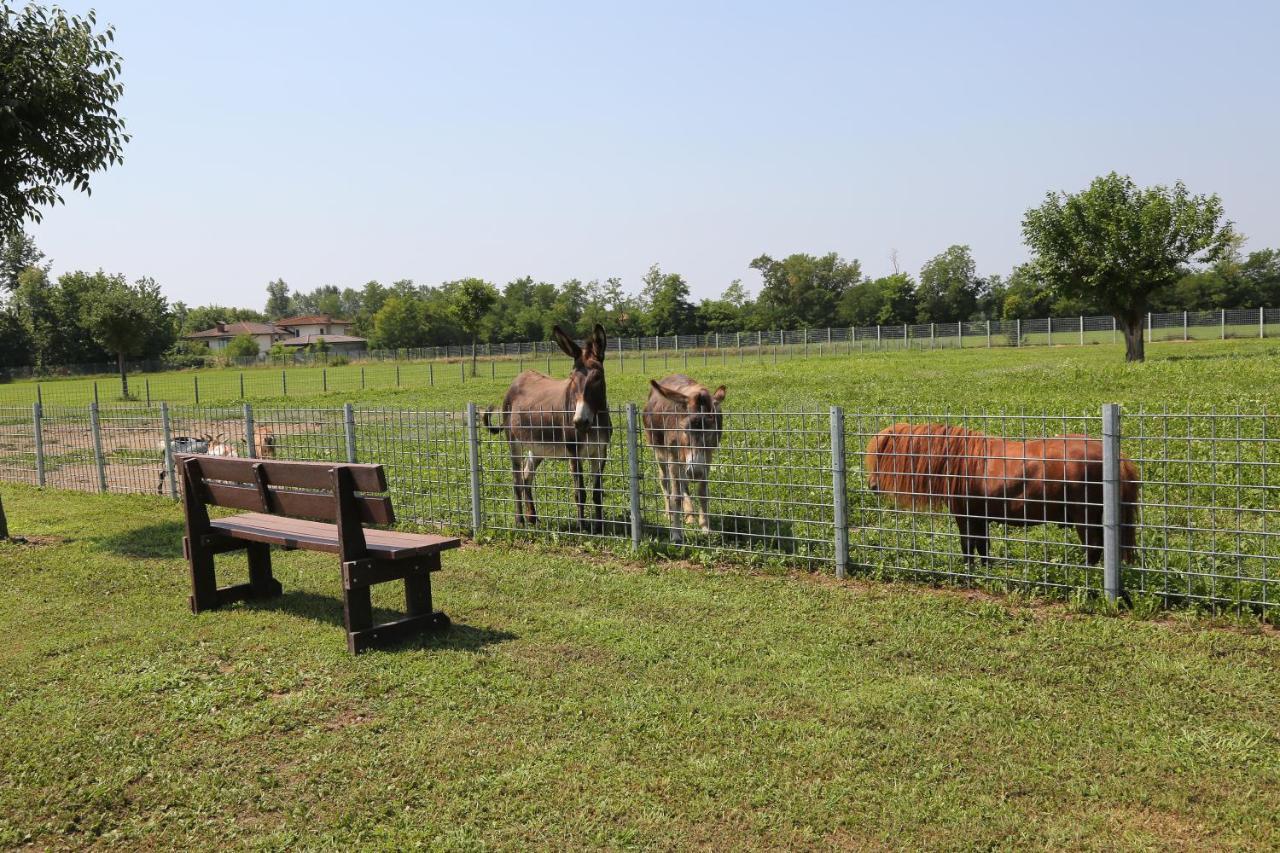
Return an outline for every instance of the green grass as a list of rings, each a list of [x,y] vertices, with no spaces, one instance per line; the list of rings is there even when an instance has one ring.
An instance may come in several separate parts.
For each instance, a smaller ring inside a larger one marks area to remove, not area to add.
[[[1110,345],[1007,348],[946,348],[845,354],[841,344],[833,356],[824,345],[811,345],[808,358],[799,347],[776,355],[772,353],[674,353],[609,355],[606,362],[612,402],[644,401],[648,378],[685,370],[695,377],[730,384],[730,408],[817,410],[836,403],[864,411],[870,406],[941,405],[979,409],[1029,408],[1038,411],[1114,402],[1185,406],[1252,404],[1277,399],[1280,339],[1252,340],[1158,342],[1149,345],[1146,365],[1124,365],[1122,347]],[[477,378],[467,375],[469,364],[452,362],[352,365],[330,368],[223,370],[154,374],[131,378],[131,393],[141,399],[149,382],[152,401],[193,404],[198,381],[201,404],[239,403],[242,374],[245,400],[298,405],[333,405],[346,401],[406,408],[461,409],[468,400],[495,404],[520,368],[548,369],[546,356],[535,359],[480,361]],[[94,399],[95,380],[103,404],[119,400],[118,378],[44,381],[45,406],[84,406]],[[35,399],[35,382],[0,384],[0,406],[29,406]],[[568,360],[557,354],[549,365],[553,375],[564,376]]]
[[[239,847],[527,847],[1273,848],[1280,844],[1280,638],[1273,632],[1224,628],[1182,618],[1156,623],[1083,613],[1026,598],[991,599],[893,584],[836,585],[811,576],[640,564],[574,551],[474,547],[450,553],[436,581],[437,601],[458,623],[450,635],[352,659],[343,648],[336,562],[326,554],[275,554],[284,599],[194,617],[188,612],[178,507],[155,498],[94,496],[3,486],[13,532],[53,540],[52,545],[1,544],[0,653],[0,845],[140,849]],[[374,602],[393,606],[396,590],[387,584]],[[226,580],[245,569],[228,558]]]

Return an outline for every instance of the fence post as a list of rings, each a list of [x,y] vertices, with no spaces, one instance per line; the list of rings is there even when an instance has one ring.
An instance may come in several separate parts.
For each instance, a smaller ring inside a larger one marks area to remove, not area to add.
[[[42,405],[39,401],[33,404],[33,434],[35,446],[35,459],[37,479],[37,485],[43,488],[46,484],[46,479],[42,424]]]
[[[475,402],[468,402],[466,412],[466,424],[468,436],[469,477],[471,505],[472,539],[478,539],[482,525],[479,444],[479,435],[477,425],[477,411]]]
[[[246,456],[250,458],[257,458],[255,423],[251,405],[246,402],[242,406],[243,412],[244,430],[246,446]]]
[[[1053,331],[1052,326],[1052,319],[1051,315],[1047,320],[1047,346],[1053,346],[1052,335]]]
[[[1220,316],[1221,340],[1226,340],[1225,327],[1225,309],[1220,309]]]
[[[96,401],[90,405],[90,420],[96,469],[99,488],[100,493],[107,493],[107,483],[105,471],[105,461],[102,445],[98,403]]]
[[[96,405],[99,401],[99,390],[97,381],[94,381],[93,386],[94,398],[94,402]]]
[[[196,406],[200,404],[198,376],[193,375],[194,402]]]
[[[144,378],[145,393],[146,405],[150,408],[152,401],[150,389],[149,378]]]
[[[1114,602],[1123,594],[1120,569],[1122,536],[1121,523],[1122,513],[1120,479],[1121,440],[1120,408],[1118,404],[1105,404],[1102,409],[1103,423],[1103,560],[1104,568],[1103,589],[1108,600]]]
[[[642,521],[640,495],[640,473],[638,453],[637,405],[633,402],[629,402],[626,407],[628,463],[629,471],[631,536],[633,551],[640,548],[642,533]]]
[[[1079,334],[1080,346],[1084,346],[1085,342],[1084,337],[1084,320],[1083,315],[1080,315],[1079,320]]]
[[[287,369],[282,369],[281,373],[282,383],[282,396],[287,397]]]
[[[347,462],[354,464],[358,461],[357,454],[355,424],[353,405],[350,403],[346,403],[343,410],[344,416],[344,428]]]
[[[846,578],[848,557],[847,484],[845,461],[844,422],[844,412],[841,406],[831,406],[830,413],[831,463],[833,491],[834,558],[836,578],[842,579]]]
[[[1112,320],[1112,338],[1111,342],[1113,345],[1116,343],[1117,331],[1117,322],[1115,317],[1113,315]]]
[[[434,388],[434,369],[433,362],[428,362],[429,374],[429,386]]]
[[[397,363],[395,366],[395,383],[397,388],[400,387],[401,382],[400,365]]]
[[[327,366],[322,369],[322,392],[327,393]]]
[[[1261,307],[1259,309],[1259,335],[1260,339],[1265,339],[1265,308]]]
[[[360,371],[361,379],[361,388],[363,391],[366,387],[366,381],[365,368],[362,364]]]
[[[1021,339],[1020,318],[1015,320],[1015,345],[1020,348],[1021,345]]]
[[[878,351],[881,347],[881,326],[877,323],[876,330],[876,348]]]
[[[161,416],[164,447],[164,461],[170,498],[177,501],[177,485],[175,479],[175,468],[173,455],[171,425],[168,405],[167,401],[161,401]]]
[[[239,395],[242,400],[245,398],[244,380],[244,376],[243,372],[240,372],[239,377]]]
[[[1152,312],[1147,312],[1147,342],[1153,342]]]
[[[42,405],[42,383],[36,383],[37,398],[37,402],[40,402]]]
[[[963,321],[957,321],[957,327],[958,347],[962,349],[963,347]]]
[[[1183,315],[1183,333],[1184,331],[1183,339],[1185,343],[1188,339],[1188,312],[1184,310]]]
[[[991,349],[991,322],[988,318],[986,321],[986,347]]]

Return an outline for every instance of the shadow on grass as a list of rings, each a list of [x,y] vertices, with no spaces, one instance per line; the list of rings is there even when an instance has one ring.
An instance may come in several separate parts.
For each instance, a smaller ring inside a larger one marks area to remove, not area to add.
[[[169,521],[144,526],[92,539],[93,544],[120,556],[139,558],[183,558],[182,541],[185,534],[184,524],[180,521]]]
[[[338,597],[300,591],[290,591],[276,598],[247,602],[236,606],[254,610],[285,612],[344,628],[342,600]],[[506,631],[480,627],[455,622],[445,631],[413,638],[388,648],[421,648],[477,651],[486,646],[517,639],[519,635]],[[383,608],[375,608],[373,614],[374,623],[383,623],[400,617],[404,614]]]

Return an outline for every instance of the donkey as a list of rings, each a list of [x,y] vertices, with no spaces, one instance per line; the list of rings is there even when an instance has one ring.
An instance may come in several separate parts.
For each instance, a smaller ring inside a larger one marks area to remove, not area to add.
[[[667,509],[672,521],[671,542],[682,542],[682,515],[688,523],[697,523],[702,531],[709,532],[707,480],[713,454],[720,444],[723,429],[721,407],[727,389],[722,385],[713,392],[683,374],[675,374],[658,381],[650,380],[651,391],[643,412],[643,423],[647,440],[658,462],[661,485]],[[699,499],[696,507],[693,498],[695,491]]]
[[[584,484],[584,464],[590,468],[595,525],[603,523],[603,499],[602,476],[613,428],[607,402],[603,361],[606,353],[606,334],[598,323],[582,348],[557,325],[553,336],[562,350],[574,360],[568,379],[557,380],[532,370],[523,371],[511,384],[502,403],[503,424],[491,424],[491,411],[484,412],[484,424],[493,434],[506,430],[512,464],[516,525],[535,525],[537,520],[532,488],[537,469],[545,458],[567,458],[573,476],[578,523],[582,528],[587,526],[586,490]]]
[[[224,434],[219,433],[216,437],[206,433],[198,437],[176,436],[169,441],[169,448],[173,454],[203,454],[226,457],[240,457],[236,446],[227,442]],[[167,473],[163,466],[159,473],[157,493],[163,493]],[[274,457],[274,434],[267,439],[271,446],[267,457]],[[165,444],[160,442],[160,451],[165,451]],[[268,426],[266,430],[270,433]]]

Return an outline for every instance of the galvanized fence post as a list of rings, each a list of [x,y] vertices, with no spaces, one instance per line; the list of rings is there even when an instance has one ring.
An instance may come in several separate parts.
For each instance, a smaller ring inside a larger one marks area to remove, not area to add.
[[[246,445],[246,456],[252,458],[257,457],[257,451],[255,437],[255,423],[251,405],[248,403],[243,403],[243,413],[244,429]]]
[[[831,462],[833,492],[834,558],[836,578],[843,579],[847,576],[848,552],[847,488],[844,430],[844,409],[839,406],[831,406],[830,413]]]
[[[178,496],[175,478],[175,467],[173,455],[170,415],[167,401],[161,401],[161,416],[164,447],[164,461],[169,493],[172,500],[176,500]]]
[[[200,399],[198,377],[193,375],[194,401],[195,405],[200,405]]]
[[[482,516],[479,437],[477,421],[477,410],[475,402],[468,402],[466,412],[466,425],[468,436],[469,473],[471,506],[472,538],[478,538],[482,528]]]
[[[347,462],[353,464],[357,462],[357,452],[354,411],[352,403],[346,403],[343,410],[344,416],[344,428]]]
[[[1260,339],[1265,339],[1265,308],[1261,307],[1259,309],[1259,335]]]
[[[42,405],[39,401],[33,404],[33,433],[35,448],[35,459],[37,479],[37,485],[43,488],[46,484],[46,478],[42,423]]]
[[[1105,404],[1102,409],[1103,461],[1103,561],[1104,567],[1103,588],[1107,599],[1114,602],[1123,594],[1120,565],[1122,536],[1121,523],[1122,516],[1120,475],[1121,441],[1120,408],[1119,404]]]
[[[105,460],[102,444],[98,402],[90,403],[90,421],[99,490],[102,494],[107,492],[107,483],[105,471]]]
[[[633,402],[629,402],[626,409],[627,431],[627,442],[630,496],[630,512],[632,547],[635,551],[640,548],[642,533],[642,520],[640,494],[640,480],[638,432],[637,421],[637,405]]]

